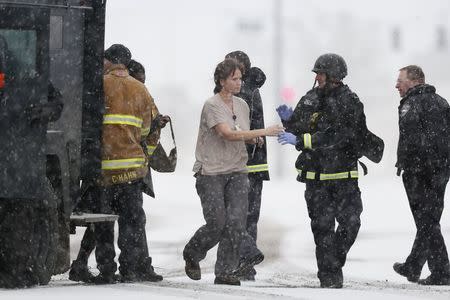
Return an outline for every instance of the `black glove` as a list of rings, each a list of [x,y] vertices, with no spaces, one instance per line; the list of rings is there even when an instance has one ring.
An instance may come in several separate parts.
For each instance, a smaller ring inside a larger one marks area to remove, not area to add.
[[[27,116],[30,123],[35,122],[48,123],[48,122],[57,120],[60,114],[61,110],[60,103],[56,102],[50,102],[43,104],[34,104],[27,108],[26,111]]]

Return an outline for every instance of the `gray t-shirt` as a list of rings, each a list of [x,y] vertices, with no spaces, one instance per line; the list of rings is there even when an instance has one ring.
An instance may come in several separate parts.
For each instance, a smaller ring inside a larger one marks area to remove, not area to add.
[[[247,168],[246,166],[248,159],[247,151],[245,145],[245,141],[230,141],[226,140],[218,134],[213,127],[220,123],[227,123],[232,130],[249,130],[250,125],[249,116],[249,107],[243,99],[233,96],[233,110],[237,120],[233,120],[233,114],[230,108],[224,103],[219,94],[216,94],[205,102],[202,110],[198,136],[195,154],[196,161],[192,170],[196,173],[200,171],[202,175],[213,175],[226,174],[234,172],[247,173]]]

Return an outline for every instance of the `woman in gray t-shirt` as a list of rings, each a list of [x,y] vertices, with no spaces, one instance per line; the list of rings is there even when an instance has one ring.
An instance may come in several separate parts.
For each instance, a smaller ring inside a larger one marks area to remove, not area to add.
[[[196,177],[196,189],[201,201],[206,224],[199,228],[185,247],[183,254],[186,263],[185,270],[187,275],[194,280],[198,280],[202,277],[199,262],[206,257],[207,251],[219,243],[215,268],[215,284],[223,284],[240,285],[239,276],[244,271],[263,260],[263,255],[259,253],[247,261],[239,262],[239,250],[242,238],[246,238],[245,228],[249,185],[248,181],[246,164],[248,159],[245,143],[261,143],[261,136],[276,136],[284,130],[281,126],[275,125],[265,129],[249,130],[249,108],[245,101],[235,96],[240,91],[243,66],[233,59],[226,59],[217,66],[214,75],[215,87],[214,91],[215,95],[206,101],[202,111],[195,155],[196,159],[193,170]]]

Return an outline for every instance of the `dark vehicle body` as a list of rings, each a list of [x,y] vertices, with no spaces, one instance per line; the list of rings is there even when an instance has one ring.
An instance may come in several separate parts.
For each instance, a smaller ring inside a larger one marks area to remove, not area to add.
[[[2,133],[0,135],[0,154],[2,158],[0,165],[3,170],[0,176],[0,199],[43,198],[45,194],[40,193],[43,180],[49,182],[57,199],[58,225],[54,230],[57,243],[53,254],[57,257],[53,268],[53,274],[65,272],[70,266],[69,224],[73,208],[83,196],[80,187],[82,181],[93,182],[100,174],[101,168],[100,151],[103,104],[103,61],[106,0],[97,0],[0,0],[0,72],[3,79],[0,83],[0,124]],[[37,126],[31,127],[27,125],[27,111],[38,104],[49,102],[50,87],[59,92],[64,106],[60,118],[54,122],[50,122],[46,130]]]

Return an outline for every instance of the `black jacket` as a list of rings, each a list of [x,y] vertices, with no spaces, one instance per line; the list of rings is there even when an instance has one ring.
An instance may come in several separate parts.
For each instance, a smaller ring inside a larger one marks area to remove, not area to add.
[[[423,84],[414,87],[409,90],[401,101],[398,109],[399,117],[399,130],[400,130],[397,154],[397,161],[396,166],[400,169],[411,171],[419,171],[430,168],[448,168],[449,164],[450,118],[450,110],[448,102],[436,93],[436,89],[432,85]]]
[[[55,121],[60,117],[63,106],[60,93],[50,83],[47,87],[37,79],[29,78],[16,82],[10,82],[5,88],[4,92],[0,97],[0,141],[1,145],[0,150],[0,198],[19,198],[42,199],[47,196],[44,189],[46,182],[46,135],[48,122]],[[49,102],[41,103],[40,96],[46,96]]]
[[[235,95],[245,100],[250,109],[250,129],[261,129],[265,127],[264,123],[263,106],[262,100],[258,89],[265,83],[266,77],[262,70],[256,67],[251,67],[247,75],[243,78],[243,82],[240,93]],[[249,159],[247,165],[249,169],[249,174],[253,176],[257,176],[264,180],[270,180],[267,164],[267,153],[266,140],[264,137],[264,145],[261,147],[247,144],[247,150]]]
[[[357,170],[357,163],[362,142],[362,136],[366,128],[363,106],[356,94],[351,91],[347,85],[341,85],[331,90],[327,96],[318,96],[318,87],[311,90],[304,96],[299,101],[290,120],[284,123],[286,130],[297,136],[296,150],[301,151],[296,162],[296,168],[302,171],[298,178],[299,181],[305,181],[306,172],[314,172],[316,177],[307,179],[319,179],[319,174],[333,174]],[[305,138],[310,135],[311,147],[307,147],[309,143]]]

